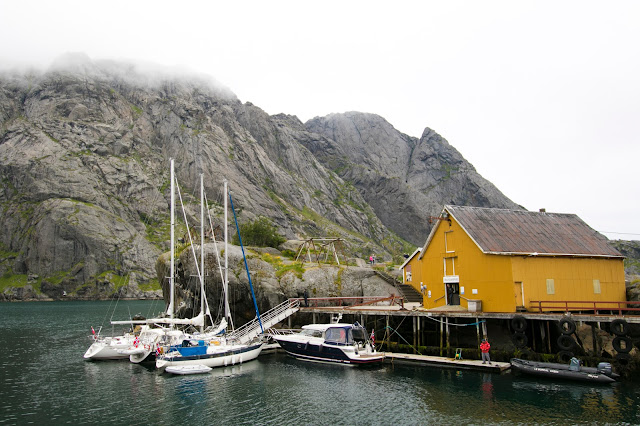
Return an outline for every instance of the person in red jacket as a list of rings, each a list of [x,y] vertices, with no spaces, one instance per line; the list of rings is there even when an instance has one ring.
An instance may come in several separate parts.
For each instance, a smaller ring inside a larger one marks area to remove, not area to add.
[[[487,361],[491,366],[490,356],[489,354],[490,346],[490,345],[487,339],[483,339],[480,345],[480,347],[482,354],[482,362],[484,365]]]

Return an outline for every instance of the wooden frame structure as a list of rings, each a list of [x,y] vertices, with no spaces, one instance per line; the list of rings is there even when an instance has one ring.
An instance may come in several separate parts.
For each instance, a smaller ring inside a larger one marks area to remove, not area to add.
[[[339,266],[340,264],[337,246],[338,245],[342,244],[342,239],[338,238],[309,238],[300,245],[296,258],[297,262],[301,256],[306,257],[309,262],[313,262],[312,255],[312,250],[315,254],[315,262],[320,263],[323,253],[326,262],[331,254]],[[345,257],[343,252],[340,250],[343,257]],[[346,261],[344,262],[348,265]]]

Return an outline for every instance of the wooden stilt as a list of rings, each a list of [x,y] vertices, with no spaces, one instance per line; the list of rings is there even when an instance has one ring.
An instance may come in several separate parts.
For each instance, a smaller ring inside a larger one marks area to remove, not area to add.
[[[595,324],[592,323],[591,326],[592,337],[593,349],[594,353],[593,356],[599,356],[599,353],[597,345],[597,339],[596,335]]]
[[[390,351],[390,334],[389,321],[389,317],[387,314],[386,319],[386,332],[385,330],[387,341],[387,351]]]
[[[448,358],[450,355],[450,335],[449,322],[448,317],[445,318],[446,324],[445,322],[446,332],[446,352]]]
[[[417,317],[413,317],[413,352],[415,355],[416,351],[416,347],[418,344],[417,337],[418,339],[418,332]]]
[[[440,317],[441,321],[440,322],[440,355],[442,358],[443,354],[443,340],[444,328],[444,324],[443,317]]]
[[[548,319],[546,322],[547,340],[547,346],[548,352],[550,355],[551,351],[551,343],[550,338],[551,340],[550,331],[550,327]]]
[[[479,347],[481,342],[480,325],[480,322],[479,324],[478,319],[476,316],[476,324],[477,340],[478,349],[479,351]]]

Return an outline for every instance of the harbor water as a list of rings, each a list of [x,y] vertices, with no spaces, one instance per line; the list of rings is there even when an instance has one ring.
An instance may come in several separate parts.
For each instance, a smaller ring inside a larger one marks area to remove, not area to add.
[[[160,373],[150,367],[122,361],[88,362],[82,356],[90,344],[91,326],[110,332],[109,319],[125,319],[138,313],[149,316],[163,309],[160,301],[120,301],[114,309],[114,302],[84,302],[64,301],[60,302],[0,303],[0,424],[275,424],[361,425],[376,424],[413,425],[438,424],[640,424],[640,384],[628,382],[597,386],[577,383],[534,380],[509,374],[494,374],[427,367],[392,365],[363,369],[298,361],[279,353],[264,355],[257,360],[239,366],[216,369],[207,375],[175,376]]]

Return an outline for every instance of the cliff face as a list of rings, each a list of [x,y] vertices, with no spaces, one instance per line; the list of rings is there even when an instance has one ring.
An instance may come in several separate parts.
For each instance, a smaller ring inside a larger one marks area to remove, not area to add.
[[[398,131],[383,118],[376,115],[350,112],[343,114],[332,114],[326,117],[313,119],[306,123],[307,130],[325,137],[309,141],[305,144],[325,166],[333,170],[344,180],[353,183],[384,224],[400,236],[416,245],[423,244],[430,228],[428,216],[438,216],[444,204],[507,208],[519,208],[492,184],[480,176],[469,162],[443,138],[427,127],[420,139],[408,136]]]
[[[175,158],[177,175],[190,224],[197,225],[199,213],[197,181],[203,172],[210,213],[220,218],[222,179],[229,180],[241,223],[263,215],[271,218],[285,237],[302,239],[312,236],[343,237],[351,255],[402,253],[408,246],[394,234],[418,245],[423,243],[429,228],[425,216],[437,214],[445,202],[510,208],[513,204],[480,176],[447,142],[428,128],[420,140],[399,133],[382,118],[369,114],[351,113],[315,119],[305,124],[289,115],[270,116],[253,104],[240,102],[229,90],[201,77],[177,77],[165,73],[151,77],[131,65],[93,61],[79,55],[62,66],[54,66],[45,73],[7,73],[0,75],[0,198],[0,276],[24,275],[36,289],[56,295],[64,291],[72,295],[95,294],[85,288],[109,281],[114,285],[105,287],[105,297],[120,288],[119,279],[135,291],[135,286],[155,282],[154,262],[168,249],[169,158]]]

